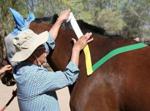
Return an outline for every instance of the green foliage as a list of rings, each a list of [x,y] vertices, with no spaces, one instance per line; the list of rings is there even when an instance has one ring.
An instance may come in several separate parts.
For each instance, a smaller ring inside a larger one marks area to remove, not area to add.
[[[125,4],[127,5],[122,7],[122,12],[124,16],[124,20],[127,24],[126,31],[128,32],[128,36],[132,36],[133,37],[137,36],[140,37],[144,37],[144,33],[147,33],[143,30],[146,24],[147,26],[147,23],[150,23],[149,13],[150,9],[150,4],[149,0],[137,0],[133,1],[129,3]]]
[[[107,33],[112,34],[119,34],[119,33],[126,25],[126,24],[123,20],[121,14],[117,11],[113,11],[110,9],[103,9],[102,11],[98,13],[99,16],[97,17],[97,21],[101,21],[99,22],[99,26],[102,26],[106,31],[107,29]]]
[[[26,7],[23,7],[26,5],[24,1],[25,0],[1,0],[0,5],[0,14],[1,12],[0,20],[1,24],[2,22],[3,34],[5,33],[9,33],[12,29],[14,27],[14,23],[13,25],[14,21],[12,20],[12,16],[9,12],[9,7],[15,8],[17,10],[21,10],[20,12],[23,16],[27,14],[27,10],[28,11]]]
[[[19,11],[25,18],[28,12],[29,11],[33,11],[36,16],[37,17],[50,16],[54,14],[55,13],[60,13],[60,11],[69,8],[71,9],[77,19],[81,19],[91,24],[101,27],[105,28],[108,33],[115,34],[127,34],[123,36],[128,36],[132,37],[137,36],[144,36],[149,34],[149,31],[147,27],[150,23],[150,0],[0,0],[0,21],[2,24],[3,32],[10,33],[14,25],[12,21],[12,17],[9,13],[8,11],[8,7],[12,7]]]

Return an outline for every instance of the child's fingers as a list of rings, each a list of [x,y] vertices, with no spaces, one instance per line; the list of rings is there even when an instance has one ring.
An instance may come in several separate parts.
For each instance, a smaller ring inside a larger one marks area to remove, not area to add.
[[[85,38],[88,40],[92,35],[91,31],[89,34],[89,32],[85,34]]]
[[[8,70],[12,69],[12,66],[11,65],[7,65],[6,64],[5,69]]]
[[[88,39],[87,43],[88,43],[94,40],[95,39],[92,38]]]
[[[77,42],[75,38],[72,38],[73,43],[75,44]]]

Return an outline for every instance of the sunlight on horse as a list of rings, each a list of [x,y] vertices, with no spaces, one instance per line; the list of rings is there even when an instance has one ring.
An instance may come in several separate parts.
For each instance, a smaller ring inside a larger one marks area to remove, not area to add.
[[[80,74],[78,79],[71,93],[71,99],[70,103],[71,107],[71,111],[150,111],[150,81],[150,50],[149,46],[144,48],[120,54],[112,58],[99,68],[90,76],[88,77],[86,73],[85,62],[84,54],[81,51],[79,67],[80,69]],[[103,35],[105,31],[98,29],[100,31],[94,32],[95,29],[86,26],[91,26],[88,24],[84,23],[79,25],[83,32],[91,31],[93,34],[94,41],[89,44],[92,61],[93,64],[97,62],[101,58],[106,55],[109,51],[122,46],[135,43],[135,41],[121,38],[110,38]],[[48,62],[54,71],[59,70],[64,70],[66,66],[70,59],[71,51],[73,44],[71,39],[76,37],[73,31],[67,23],[60,29],[58,37],[56,41],[56,46],[54,50],[50,54],[47,58]],[[31,22],[30,28],[37,33],[39,33],[50,29],[52,25],[45,22]]]
[[[150,61],[150,47],[140,49],[136,50],[117,55],[108,61],[98,69],[89,77],[86,76],[85,59],[82,51],[80,58],[80,63],[79,67],[80,69],[80,73],[79,77],[71,94],[71,110],[74,111],[150,111],[150,105],[149,107],[150,99],[150,87],[149,89],[150,81]],[[64,27],[60,29],[58,37],[56,41],[56,46],[53,52],[47,58],[49,63],[54,70],[64,70],[67,64],[70,59],[72,44],[71,38],[76,38],[74,31],[69,28],[64,26]],[[104,36],[100,34],[93,34],[94,40],[93,42],[89,44],[93,64],[96,62],[106,54],[113,49],[126,45],[135,43],[135,41],[121,38],[111,38]],[[34,30],[35,32],[39,33],[45,30],[50,30],[51,25],[44,23],[32,23],[30,28]],[[86,31],[86,26],[82,30]]]

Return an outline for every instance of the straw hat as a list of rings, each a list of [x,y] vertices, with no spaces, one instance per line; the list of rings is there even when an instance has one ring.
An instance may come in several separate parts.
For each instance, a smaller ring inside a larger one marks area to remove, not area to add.
[[[45,43],[48,39],[49,35],[48,31],[43,32],[39,34],[34,33],[32,30],[28,29],[27,30],[20,32],[13,40],[13,42],[16,48],[16,52],[12,59],[12,61],[16,62],[20,62],[25,60],[30,57],[37,47]]]

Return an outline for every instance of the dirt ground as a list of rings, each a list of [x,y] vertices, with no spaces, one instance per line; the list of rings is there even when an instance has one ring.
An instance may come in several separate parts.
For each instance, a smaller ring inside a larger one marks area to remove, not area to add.
[[[58,91],[57,90],[57,94],[61,110],[62,111],[70,111],[69,105],[69,101],[70,97],[69,95],[68,88],[63,88],[65,89],[62,89]],[[6,104],[11,97],[12,95],[12,91],[16,89],[16,88],[15,86],[11,87],[8,87],[4,85],[0,82],[0,109]],[[19,111],[17,100],[16,96],[15,98],[8,107],[7,107],[5,111]]]

